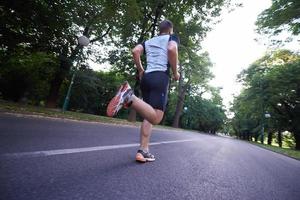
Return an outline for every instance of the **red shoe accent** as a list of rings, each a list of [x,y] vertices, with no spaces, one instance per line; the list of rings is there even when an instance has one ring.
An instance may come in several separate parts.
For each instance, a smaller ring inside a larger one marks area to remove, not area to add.
[[[120,98],[122,97],[119,96],[115,96],[109,103],[107,107],[107,115],[108,117],[112,117],[114,116],[116,111],[116,107],[118,106]]]
[[[120,87],[116,95],[112,98],[107,107],[107,111],[106,113],[108,117],[112,117],[117,114],[117,112],[121,109],[125,102],[123,96],[126,91],[130,89],[130,86],[126,80]]]

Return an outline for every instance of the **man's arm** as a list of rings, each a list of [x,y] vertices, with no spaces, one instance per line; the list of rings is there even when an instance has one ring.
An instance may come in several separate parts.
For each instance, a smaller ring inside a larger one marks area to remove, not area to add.
[[[133,48],[132,53],[134,61],[135,64],[138,70],[139,74],[139,75],[140,80],[144,72],[144,69],[141,62],[141,55],[142,55],[144,50],[143,45],[139,44]]]
[[[168,46],[168,59],[171,66],[174,78],[175,81],[179,80],[180,76],[180,75],[177,70],[178,60],[178,50],[177,43],[174,41],[169,41]]]

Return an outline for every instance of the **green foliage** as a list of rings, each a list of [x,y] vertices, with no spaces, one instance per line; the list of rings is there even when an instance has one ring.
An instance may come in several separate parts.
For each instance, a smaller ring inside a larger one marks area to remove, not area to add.
[[[70,56],[72,49],[77,45],[77,37],[83,34],[93,40],[105,33],[110,25],[114,25],[115,21],[114,18],[117,14],[116,10],[119,8],[117,3],[113,1],[98,0],[80,1],[67,1],[57,0],[53,1],[36,0],[32,1],[4,1],[1,8],[1,24],[7,24],[1,28],[1,44],[9,50],[21,45],[25,46],[29,49],[42,51],[42,50],[55,52],[58,55]],[[100,37],[98,41],[104,38]]]
[[[135,45],[153,37],[158,34],[158,23],[164,19],[168,19],[172,21],[174,25],[174,33],[179,36],[180,40],[179,53],[180,67],[180,71],[184,77],[177,88],[178,92],[178,98],[184,100],[186,94],[196,93],[200,95],[209,89],[208,85],[208,81],[213,77],[210,71],[211,63],[207,53],[198,53],[201,49],[200,43],[211,28],[224,7],[232,7],[230,1],[223,0],[221,1],[180,1],[158,0],[160,1],[124,1],[121,5],[124,12],[123,18],[120,19],[119,23],[122,26],[118,30],[121,35],[113,35],[112,38],[115,47],[109,54],[109,61],[113,66],[115,70],[123,74],[131,83],[136,79],[134,86],[137,95],[139,82],[136,78],[136,71],[131,54],[131,50]],[[178,121],[182,108],[182,102],[171,96],[168,98],[176,100],[180,105],[174,107],[174,102],[170,103],[168,107],[168,113],[175,113],[174,122]],[[166,115],[165,122],[170,120],[170,115]],[[144,68],[146,68],[146,64],[144,61]]]
[[[193,129],[205,132],[215,133],[223,127],[224,121],[226,117],[224,111],[220,106],[221,105],[217,105],[211,100],[204,99],[199,97],[194,97],[192,96],[187,98],[186,104],[186,108],[182,116],[182,127],[187,128]]]
[[[299,12],[300,6],[300,2],[297,0],[272,0],[272,4],[271,7],[265,10],[259,15],[256,23],[258,31],[261,33],[269,35],[277,35],[281,33],[282,31],[286,30],[290,32],[294,35],[299,35],[300,31],[300,20],[299,22],[300,16]]]
[[[117,30],[120,35],[114,35],[113,39],[115,47],[115,49],[110,52],[109,61],[121,72],[129,73],[134,76],[135,72],[130,51],[137,43],[140,43],[158,34],[158,23],[164,19],[168,19],[173,22],[175,34],[179,35],[182,46],[195,54],[200,48],[200,43],[211,28],[216,17],[220,15],[221,8],[228,6],[228,7],[232,6],[229,1],[224,0],[218,1],[210,1],[206,0],[202,1],[180,1],[160,0],[158,1],[123,1],[121,5],[120,5],[124,13],[118,22],[122,26]],[[180,53],[180,62],[185,62],[185,60],[188,56],[183,53]],[[116,60],[122,60],[122,62],[116,62]]]
[[[212,64],[209,57],[208,53],[204,53],[200,54],[189,51],[188,54],[188,58],[182,62],[181,67],[182,74],[184,79],[184,83],[190,86],[189,94],[190,93],[199,93],[199,94],[205,91],[205,90],[209,90],[208,83],[213,77],[213,75],[211,71]]]
[[[287,132],[288,133],[284,133],[283,136],[283,144],[284,142],[283,146],[286,146],[290,148],[295,148],[295,139],[293,135],[291,133]]]
[[[200,96],[196,95],[191,95],[186,97],[184,104],[183,112],[180,119],[180,127],[188,129],[191,129],[206,132],[215,133],[218,131],[222,130],[224,123],[226,119],[225,110],[222,109],[222,104],[217,104],[221,102],[215,100],[219,98],[219,93],[215,92],[213,97],[210,99],[205,99]],[[166,113],[165,120],[165,125],[172,125],[173,121],[174,110],[176,109],[177,96],[174,90],[170,95],[168,105],[168,109]]]
[[[108,33],[117,25],[115,20],[120,14],[119,5],[117,1],[98,0],[78,1],[73,0],[67,1],[58,0],[52,1],[34,0],[32,1],[4,1],[1,5],[1,9],[0,48],[7,56],[13,56],[11,55],[18,47],[23,47],[29,52],[51,52],[60,62],[59,67],[53,68],[56,72],[50,81],[50,87],[47,104],[52,107],[56,105],[59,89],[64,79],[68,74],[73,64],[74,60],[80,61],[92,54],[99,56],[94,44],[104,44],[104,40],[108,38]],[[83,34],[90,39],[90,45],[85,51],[82,46],[78,45],[77,38]]]
[[[257,137],[263,123],[267,129],[274,132],[287,130],[293,133],[296,141],[296,147],[298,149],[300,132],[300,79],[300,55],[286,50],[279,50],[263,57],[250,66],[250,67],[242,72],[239,77],[239,80],[242,81],[245,87],[241,94],[235,98],[232,109],[235,114],[235,116],[232,121],[235,130],[238,135],[245,131]],[[271,118],[266,121],[264,114],[267,112],[271,114]]]
[[[187,60],[179,65],[179,70],[181,74],[180,80],[177,88],[178,92],[177,102],[172,126],[175,127],[179,127],[180,119],[183,110],[184,102],[187,96],[198,94],[201,97],[203,93],[207,92],[208,90],[213,89],[207,85],[212,76],[210,69],[212,65],[209,58],[207,53],[200,54],[189,52],[186,55],[188,56]]]
[[[133,85],[136,78],[135,70],[130,50],[134,45],[152,37],[158,33],[157,27],[159,22],[167,18],[174,22],[175,32],[181,39],[180,52],[180,60],[185,77],[183,86],[188,95],[195,94],[202,94],[210,89],[207,83],[213,77],[210,71],[211,63],[206,53],[198,53],[201,49],[200,43],[211,28],[224,7],[232,7],[231,0],[210,0],[196,1],[186,0],[182,1],[176,0],[140,1],[130,0],[118,1],[98,0],[78,1],[72,0],[66,1],[58,0],[52,1],[35,0],[31,1],[6,1],[1,4],[0,11],[0,23],[0,60],[1,66],[6,66],[1,71],[1,85],[5,85],[1,95],[7,98],[17,100],[25,96],[35,102],[45,101],[47,96],[55,105],[61,84],[60,103],[64,98],[69,84],[68,80],[74,61],[82,62],[88,57],[99,62],[107,61],[104,57],[108,54],[108,60],[113,66],[113,72],[105,73],[92,71],[87,69],[78,71],[71,95],[70,108],[74,110],[78,110],[91,113],[104,114],[108,99],[112,97],[117,86],[122,81],[126,79]],[[91,40],[89,46],[85,48],[77,44],[77,38],[83,34]],[[221,100],[219,96],[212,101],[216,106]],[[16,53],[21,48],[25,53]]]
[[[101,115],[106,116],[106,109],[107,105],[110,100],[115,94],[120,84],[124,79],[124,77],[118,73],[112,72],[96,72],[90,69],[80,69],[76,74],[71,92],[71,96],[69,105],[69,109],[72,110],[93,114]],[[65,81],[63,89],[61,91],[61,105],[62,105],[70,83],[69,81]],[[126,111],[117,116],[121,117],[126,115]]]
[[[4,99],[18,101],[22,98],[26,99],[33,104],[38,104],[45,99],[48,94],[49,88],[49,82],[53,76],[55,70],[58,66],[58,62],[53,55],[50,55],[42,52],[38,52],[29,54],[28,52],[21,50],[11,55],[8,60],[2,61],[0,69],[0,76],[1,92]]]

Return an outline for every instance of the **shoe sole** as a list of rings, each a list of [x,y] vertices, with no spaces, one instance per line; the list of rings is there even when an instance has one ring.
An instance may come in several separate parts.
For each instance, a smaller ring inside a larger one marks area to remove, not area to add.
[[[120,87],[117,93],[109,103],[107,107],[107,116],[109,117],[113,117],[122,106],[121,98],[121,93],[125,91],[126,89],[126,85],[127,87],[128,83],[127,81],[123,83]]]
[[[119,109],[120,103],[120,98],[122,97],[118,96],[115,96],[110,102],[108,105],[107,110],[107,116],[109,117],[113,117],[118,109]]]
[[[147,158],[143,158],[145,157],[141,154],[139,152],[136,156],[136,161],[142,163],[151,162],[155,161],[155,159]]]

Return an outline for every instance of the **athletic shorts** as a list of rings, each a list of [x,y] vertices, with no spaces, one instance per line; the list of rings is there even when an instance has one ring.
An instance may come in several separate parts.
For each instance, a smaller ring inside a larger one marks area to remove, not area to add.
[[[141,83],[141,88],[143,100],[154,108],[163,111],[165,111],[167,102],[168,94],[169,81],[169,77],[167,73],[162,71],[155,71],[153,72],[145,73],[142,78]]]

